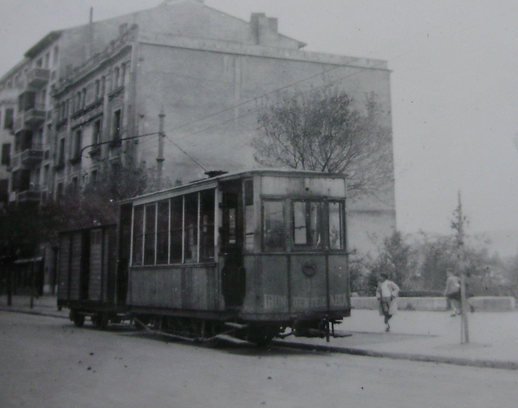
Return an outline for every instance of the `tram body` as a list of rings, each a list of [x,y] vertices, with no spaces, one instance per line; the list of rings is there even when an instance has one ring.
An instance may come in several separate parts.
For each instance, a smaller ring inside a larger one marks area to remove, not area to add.
[[[344,176],[305,172],[263,170],[221,176],[130,200],[121,206],[121,225],[126,232],[131,231],[131,238],[122,239],[131,244],[128,253],[128,305],[134,314],[190,317],[210,321],[233,321],[245,323],[270,336],[289,326],[296,329],[296,334],[302,335],[310,329],[317,330],[324,320],[335,321],[350,315],[349,281],[347,259],[345,212],[346,181]]]
[[[229,325],[236,330],[233,334],[239,338],[257,342],[267,341],[291,328],[296,336],[329,335],[329,326],[350,314],[350,301],[346,230],[346,176],[302,171],[254,170],[232,174],[225,174],[166,190],[127,200],[121,203],[118,230],[117,267],[113,269],[113,306],[110,317],[123,308],[141,324],[151,323],[165,331],[203,338],[211,338],[228,332]]]

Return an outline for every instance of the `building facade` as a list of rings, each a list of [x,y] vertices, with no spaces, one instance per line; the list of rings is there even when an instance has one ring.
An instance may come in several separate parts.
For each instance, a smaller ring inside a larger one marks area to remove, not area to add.
[[[390,72],[385,61],[306,52],[302,49],[306,44],[278,33],[276,19],[257,12],[251,15],[250,21],[244,21],[208,7],[198,0],[168,0],[154,8],[49,34],[26,53],[24,60],[0,80],[0,110],[2,114],[2,147],[11,160],[2,158],[1,178],[8,181],[8,201],[21,203],[40,202],[50,196],[60,196],[66,189],[79,190],[95,180],[106,167],[128,162],[154,167],[163,162],[159,156],[159,115],[164,114],[163,173],[171,182],[184,183],[205,177],[206,170],[236,171],[256,167],[253,156],[252,140],[257,133],[257,115],[283,88],[303,92],[332,83],[344,88],[361,110],[367,94],[375,93],[385,116],[385,125],[391,128],[390,103]],[[349,203],[349,245],[363,252],[374,250],[377,245],[372,236],[385,237],[395,229],[395,202],[393,185],[380,198],[365,198]],[[12,114],[12,129],[3,127],[8,116]]]

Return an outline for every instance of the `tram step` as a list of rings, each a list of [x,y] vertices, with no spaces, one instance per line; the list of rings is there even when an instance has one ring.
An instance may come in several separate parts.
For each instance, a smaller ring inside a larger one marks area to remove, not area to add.
[[[247,325],[231,322],[225,322],[225,325],[231,327],[235,329],[244,329],[248,327]]]
[[[226,334],[219,334],[214,337],[218,339],[236,344],[251,344],[248,341],[236,338]]]

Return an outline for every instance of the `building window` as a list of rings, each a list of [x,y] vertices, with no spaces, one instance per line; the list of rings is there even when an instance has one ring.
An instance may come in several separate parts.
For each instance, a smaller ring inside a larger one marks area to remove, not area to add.
[[[100,95],[101,97],[104,96],[105,92],[106,78],[103,76],[101,79],[101,84]]]
[[[49,69],[50,56],[50,52],[47,52],[45,56],[44,68]]]
[[[78,177],[73,177],[72,182],[72,188],[73,192],[77,192],[78,191],[79,185]]]
[[[113,89],[116,89],[119,85],[119,69],[117,66],[114,71],[113,85]]]
[[[10,164],[10,153],[11,145],[7,143],[2,145],[2,149],[1,164],[7,166],[11,165]]]
[[[121,135],[121,125],[122,113],[120,109],[114,112],[113,129],[113,140],[117,140],[120,139]]]
[[[93,131],[92,144],[95,145],[99,144],[101,140],[101,136],[102,124],[101,120],[98,120],[94,122],[94,127]]]
[[[49,165],[45,165],[44,168],[43,176],[42,185],[48,185],[49,181]]]
[[[4,125],[4,129],[8,129],[12,130],[13,129],[14,119],[14,109],[12,108],[9,108],[5,109]]]
[[[8,202],[9,192],[8,193],[9,182],[7,179],[3,179],[1,180],[0,181],[0,202],[6,203]]]
[[[57,46],[54,47],[53,56],[53,62],[54,66],[57,65],[59,56],[59,47]]]
[[[57,162],[58,166],[64,165],[65,155],[65,139],[63,138],[62,137],[59,141],[58,158]]]
[[[122,64],[121,68],[120,81],[120,86],[124,86],[125,82],[126,68],[126,64]]]
[[[74,139],[72,156],[72,160],[75,162],[79,162],[81,159],[82,139],[82,132],[81,130],[77,130],[74,135]]]
[[[100,82],[98,78],[95,82],[95,100],[99,99],[100,95]]]
[[[90,181],[91,183],[95,183],[97,181],[98,175],[98,171],[96,170],[92,170],[90,174]]]
[[[56,195],[57,197],[61,197],[63,194],[63,182],[58,182],[60,183],[57,183],[56,191]]]

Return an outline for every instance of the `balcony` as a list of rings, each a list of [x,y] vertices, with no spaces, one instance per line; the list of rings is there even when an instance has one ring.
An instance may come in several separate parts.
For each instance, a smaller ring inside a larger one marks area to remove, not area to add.
[[[41,162],[43,158],[43,147],[40,145],[34,144],[30,147],[17,154],[12,156],[11,163],[12,171],[19,170],[23,168],[29,168]]]
[[[19,112],[14,122],[14,133],[18,133],[24,130],[29,130],[34,128],[40,125],[45,121],[46,117],[46,112],[43,105],[38,104],[33,107],[29,109],[24,112]]]
[[[40,89],[48,83],[50,76],[50,70],[42,68],[35,68],[27,73],[27,87],[30,87]]]
[[[19,192],[17,194],[17,200],[19,203],[26,202],[24,203],[31,202],[36,202],[40,201],[41,197],[41,192],[38,185],[28,190]]]
[[[39,104],[34,106],[34,108],[28,110],[23,114],[24,122],[28,125],[33,127],[38,126],[45,121],[46,117],[46,113],[44,105],[39,105]]]
[[[25,130],[30,130],[30,127],[26,125],[23,119],[23,115],[21,112],[20,115],[19,113],[14,121],[13,130],[14,133],[18,133]]]

